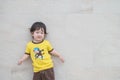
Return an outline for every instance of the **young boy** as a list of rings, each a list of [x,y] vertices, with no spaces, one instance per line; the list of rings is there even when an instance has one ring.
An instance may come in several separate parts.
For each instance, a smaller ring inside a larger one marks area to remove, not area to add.
[[[48,40],[45,40],[45,37],[47,33],[46,29],[46,25],[44,23],[40,22],[36,22],[31,26],[30,30],[33,40],[29,42],[28,43],[26,47],[25,53],[22,58],[18,61],[18,65],[22,64],[22,62],[28,58],[30,56],[32,60],[33,69],[34,71],[33,80],[55,80],[53,68],[54,66],[53,67],[53,62],[51,58],[51,55],[55,55],[56,56],[63,62],[64,62],[64,60],[62,56],[53,48]]]

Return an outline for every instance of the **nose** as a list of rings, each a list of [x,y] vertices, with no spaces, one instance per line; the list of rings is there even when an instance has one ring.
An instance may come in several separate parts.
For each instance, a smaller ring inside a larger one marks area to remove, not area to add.
[[[39,37],[43,36],[43,34],[39,33],[38,35]]]
[[[41,36],[43,34],[40,33],[37,35]]]

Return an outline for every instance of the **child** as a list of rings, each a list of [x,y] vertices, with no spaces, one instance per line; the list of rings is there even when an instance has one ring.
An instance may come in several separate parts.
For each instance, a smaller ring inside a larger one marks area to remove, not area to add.
[[[26,47],[25,53],[22,58],[18,61],[18,65],[22,64],[22,62],[28,58],[30,56],[32,60],[33,70],[34,71],[33,80],[55,80],[53,68],[53,63],[51,57],[51,55],[55,55],[56,56],[63,62],[64,62],[64,60],[60,54],[56,51],[55,50],[51,45],[48,40],[45,40],[45,37],[47,33],[46,29],[46,25],[44,23],[40,22],[36,22],[31,26],[30,30],[33,40],[29,42],[28,43]]]

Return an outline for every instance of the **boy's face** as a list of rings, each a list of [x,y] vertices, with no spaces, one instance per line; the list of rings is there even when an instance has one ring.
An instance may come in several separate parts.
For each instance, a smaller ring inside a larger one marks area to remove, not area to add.
[[[41,42],[44,38],[45,35],[44,30],[43,28],[38,29],[40,30],[35,30],[32,34],[34,41],[39,42]]]

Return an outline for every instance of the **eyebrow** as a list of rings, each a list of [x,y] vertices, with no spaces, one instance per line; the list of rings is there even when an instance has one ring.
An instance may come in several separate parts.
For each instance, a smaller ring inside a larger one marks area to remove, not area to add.
[[[39,31],[45,33],[43,28],[41,28],[35,31],[37,31],[41,30]]]

